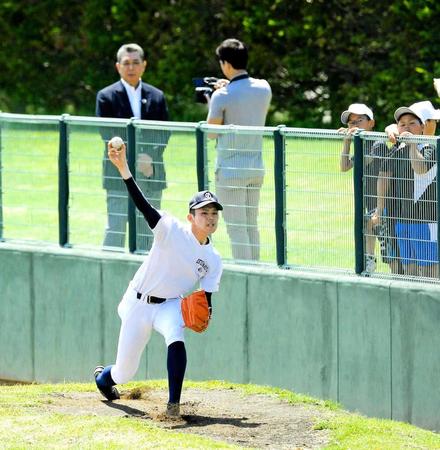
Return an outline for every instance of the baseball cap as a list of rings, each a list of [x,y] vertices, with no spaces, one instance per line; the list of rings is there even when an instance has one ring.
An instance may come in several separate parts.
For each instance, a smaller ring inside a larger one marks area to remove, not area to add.
[[[425,124],[426,120],[430,119],[429,114],[429,113],[426,108],[427,107],[420,107],[420,105],[414,104],[409,107],[400,107],[395,111],[394,116],[394,117],[397,123],[403,115],[407,114],[411,114],[415,116],[421,120],[422,124]],[[425,103],[423,102],[418,102],[421,103]]]
[[[201,191],[194,195],[194,196],[189,203],[189,209],[198,209],[210,204],[214,204],[215,207],[219,210],[223,210],[222,204],[220,204],[216,195],[209,191]]]
[[[430,101],[420,101],[422,102],[417,102],[411,105],[409,108],[415,111],[422,111],[427,120],[431,119],[434,120],[440,120],[440,110],[434,108],[434,107]]]
[[[348,109],[341,114],[341,121],[343,124],[347,124],[350,114],[367,115],[371,121],[372,120],[374,119],[373,113],[372,111],[367,105],[359,103],[354,103],[356,104],[351,104]]]

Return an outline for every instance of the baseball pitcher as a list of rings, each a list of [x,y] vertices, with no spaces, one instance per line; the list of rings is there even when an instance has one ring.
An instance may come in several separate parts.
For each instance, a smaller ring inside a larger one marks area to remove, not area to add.
[[[121,319],[121,326],[116,361],[114,365],[96,367],[94,374],[98,389],[107,400],[112,401],[120,397],[115,385],[127,382],[134,376],[138,368],[141,355],[151,336],[152,330],[156,330],[164,337],[167,347],[167,361],[169,396],[166,412],[167,417],[180,418],[180,398],[187,361],[184,339],[184,327],[189,327],[198,332],[205,331],[212,313],[211,294],[218,291],[222,270],[221,258],[213,246],[210,237],[217,229],[219,213],[223,208],[214,194],[208,191],[200,191],[190,200],[187,218],[189,224],[185,225],[170,215],[154,208],[143,195],[132,176],[127,164],[125,144],[116,150],[109,142],[108,147],[109,158],[119,172],[133,201],[145,218],[154,235],[153,244],[151,250],[131,281],[118,307],[118,313]],[[193,291],[198,284],[201,289],[182,299],[185,293]]]

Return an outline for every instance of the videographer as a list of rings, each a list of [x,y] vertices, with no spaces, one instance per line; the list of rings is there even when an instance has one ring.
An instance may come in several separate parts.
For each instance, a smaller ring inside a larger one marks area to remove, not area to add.
[[[261,188],[263,184],[264,172],[262,153],[262,135],[242,135],[234,133],[210,135],[217,138],[216,193],[224,206],[223,215],[231,242],[233,257],[238,260],[260,260],[260,241],[257,220]],[[231,124],[249,126],[264,126],[272,95],[269,83],[265,80],[250,77],[247,72],[248,52],[245,44],[236,39],[226,39],[215,50],[222,72],[227,79],[218,79],[211,97],[207,96],[209,108],[207,120],[208,124],[226,125]]]

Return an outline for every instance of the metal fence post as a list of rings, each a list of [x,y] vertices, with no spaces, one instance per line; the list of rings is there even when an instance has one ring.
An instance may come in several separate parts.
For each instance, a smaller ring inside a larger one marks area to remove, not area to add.
[[[59,226],[59,245],[63,247],[68,246],[69,240],[69,219],[68,214],[69,192],[68,156],[68,136],[66,118],[69,114],[63,114],[59,121],[59,145],[58,168],[58,204]]]
[[[355,248],[355,270],[356,274],[361,274],[364,269],[364,243],[363,224],[364,220],[363,215],[364,211],[363,200],[363,142],[358,131],[354,136],[354,163],[353,172],[354,194],[354,226]]]
[[[198,190],[200,191],[205,190],[209,188],[208,183],[208,179],[206,169],[207,156],[206,153],[206,142],[205,133],[201,130],[201,125],[207,122],[204,121],[200,121],[196,129],[196,164],[197,170]]]
[[[286,191],[285,168],[285,136],[280,132],[284,125],[279,125],[273,134],[274,142],[274,174],[275,196],[275,228],[277,265],[281,267],[285,266],[287,261],[286,252],[286,217]]]
[[[127,160],[129,168],[132,174],[135,180],[136,160],[136,137],[135,128],[132,120],[131,119],[127,125]],[[136,236],[136,210],[135,205],[129,194],[128,194],[128,236],[129,250],[132,254],[135,252],[137,247]]]

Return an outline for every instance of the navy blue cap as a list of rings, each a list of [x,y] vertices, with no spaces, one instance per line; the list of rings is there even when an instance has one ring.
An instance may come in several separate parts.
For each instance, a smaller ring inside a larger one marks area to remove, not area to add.
[[[223,208],[215,194],[209,191],[201,191],[194,195],[194,196],[189,203],[189,209],[198,209],[210,204],[212,204],[219,210],[223,210]]]

